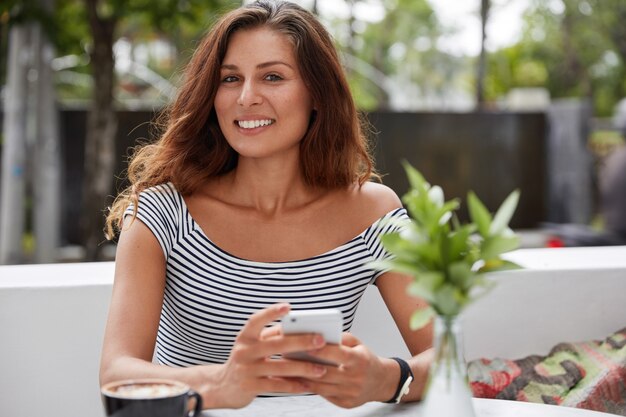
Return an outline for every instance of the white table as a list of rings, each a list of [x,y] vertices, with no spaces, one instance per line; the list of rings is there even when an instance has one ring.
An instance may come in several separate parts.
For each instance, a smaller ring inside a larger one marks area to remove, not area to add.
[[[223,409],[211,410],[206,410],[202,413],[202,417],[381,417],[385,416],[404,417],[426,417],[421,415],[421,403],[411,403],[396,405],[372,402],[353,409],[345,409],[335,406],[318,396],[297,396],[293,397],[259,398],[246,407],[238,410],[227,410]],[[475,410],[477,417],[613,417],[616,415],[575,408],[514,401],[481,399],[473,399]]]

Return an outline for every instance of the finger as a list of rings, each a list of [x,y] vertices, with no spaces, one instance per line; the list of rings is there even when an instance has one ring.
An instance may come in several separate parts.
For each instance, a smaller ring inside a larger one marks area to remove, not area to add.
[[[261,331],[260,338],[263,340],[276,336],[278,336],[282,335],[282,327],[278,324],[277,324],[270,327],[266,327]]]
[[[286,303],[277,303],[256,312],[252,314],[240,332],[239,337],[248,337],[256,339],[260,337],[261,332],[265,329],[267,325],[282,317],[290,311],[290,305]]]
[[[311,379],[307,378],[307,381],[310,380],[314,382],[319,382],[333,386],[335,385],[348,386],[352,385],[356,386],[358,379],[358,374],[356,374],[350,369],[342,365],[336,366],[327,365],[325,373],[321,378],[313,378]]]
[[[295,352],[316,350],[325,346],[325,342],[322,335],[310,333],[308,334],[289,335],[273,336],[263,340],[255,346],[257,356],[269,356],[280,353],[282,354]]]
[[[268,377],[268,378],[259,378],[260,386],[259,393],[302,393],[309,392],[306,384],[296,378],[290,378]]]
[[[307,353],[317,358],[332,362],[338,364],[349,365],[352,361],[352,357],[354,353],[352,347],[345,346],[343,345],[329,344],[320,349],[312,350]]]
[[[342,339],[341,344],[346,346],[353,347],[362,344],[361,341],[352,334],[347,332],[343,332],[342,335]]]
[[[284,377],[290,377],[318,379],[327,373],[327,368],[326,366],[305,361],[280,359],[269,359],[255,367],[254,372],[259,376]]]
[[[358,359],[363,346],[360,340],[350,333],[344,332],[342,335],[342,343],[338,345],[329,344],[322,349],[311,352],[311,355],[326,360],[341,364],[348,367],[352,366],[354,361]]]
[[[357,388],[351,385],[330,383],[325,381],[317,380],[307,380],[303,382],[308,391],[326,398],[333,397],[341,397],[345,398],[355,396],[359,394]]]

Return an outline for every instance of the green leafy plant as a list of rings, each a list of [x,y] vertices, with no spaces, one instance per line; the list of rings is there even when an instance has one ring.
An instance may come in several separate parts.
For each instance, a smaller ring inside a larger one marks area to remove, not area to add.
[[[405,161],[404,165],[410,184],[410,190],[401,198],[411,219],[396,232],[380,235],[381,243],[395,257],[372,264],[375,268],[392,270],[410,275],[414,279],[408,289],[409,293],[423,299],[429,303],[429,307],[415,311],[411,319],[411,328],[415,329],[425,326],[433,316],[454,317],[460,314],[466,305],[491,288],[492,284],[484,276],[489,272],[519,268],[516,264],[501,258],[501,254],[519,247],[519,239],[508,226],[517,206],[520,192],[516,189],[508,196],[493,216],[475,194],[470,190],[467,200],[471,222],[462,225],[454,213],[459,207],[458,198],[445,202],[443,190],[438,186],[431,186],[417,170]]]

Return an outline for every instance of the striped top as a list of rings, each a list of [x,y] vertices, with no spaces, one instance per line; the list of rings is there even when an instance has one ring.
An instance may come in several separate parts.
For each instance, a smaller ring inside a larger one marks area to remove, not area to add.
[[[406,211],[400,207],[388,213],[350,241],[330,251],[308,259],[285,262],[260,262],[241,259],[222,250],[208,238],[191,216],[181,195],[170,182],[150,188],[140,194],[137,216],[156,236],[166,258],[166,284],[157,338],[156,357],[158,363],[180,367],[212,363],[224,363],[228,358],[236,336],[251,314],[276,302],[289,302],[294,310],[336,308],[342,311],[344,332],[351,328],[358,304],[368,284],[372,284],[385,271],[374,271],[365,264],[389,256],[379,242],[378,235],[398,228],[385,219],[407,218]],[[132,204],[126,211],[126,215],[132,214]]]

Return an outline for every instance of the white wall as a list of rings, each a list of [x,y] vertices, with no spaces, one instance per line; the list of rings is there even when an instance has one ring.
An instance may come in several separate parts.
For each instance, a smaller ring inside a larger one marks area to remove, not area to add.
[[[98,368],[103,334],[113,278],[114,263],[99,263],[5,266],[0,267],[0,416],[98,417],[103,415],[98,388]],[[497,286],[491,293],[469,307],[464,317],[464,323],[467,359],[499,356],[513,359],[535,353],[545,353],[557,342],[601,338],[626,325],[626,303],[622,301],[626,290],[626,247],[521,250],[511,254],[511,258],[528,268],[524,270],[495,275]],[[359,308],[353,331],[378,354],[386,356],[407,356],[408,352],[375,288],[369,288]]]
[[[8,266],[0,267],[0,416],[95,417],[103,415],[99,394],[98,377],[99,359],[106,316],[111,293],[113,263],[83,264]]]

